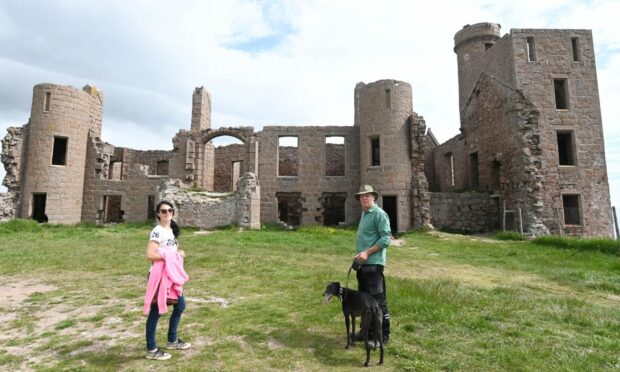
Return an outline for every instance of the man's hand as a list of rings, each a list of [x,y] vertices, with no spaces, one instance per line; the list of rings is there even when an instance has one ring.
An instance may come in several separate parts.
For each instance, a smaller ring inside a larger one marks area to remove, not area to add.
[[[368,255],[366,251],[363,251],[361,252],[355,256],[361,263],[362,264],[364,264],[368,259]]]

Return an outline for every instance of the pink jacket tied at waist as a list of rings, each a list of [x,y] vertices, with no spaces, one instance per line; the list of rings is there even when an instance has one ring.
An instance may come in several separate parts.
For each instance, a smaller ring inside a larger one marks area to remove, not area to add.
[[[183,284],[187,282],[189,278],[183,267],[183,257],[177,252],[165,252],[161,254],[163,261],[155,261],[152,266],[149,277],[144,302],[144,314],[148,315],[155,296],[156,294],[159,314],[167,312],[166,298],[178,299],[183,293]]]

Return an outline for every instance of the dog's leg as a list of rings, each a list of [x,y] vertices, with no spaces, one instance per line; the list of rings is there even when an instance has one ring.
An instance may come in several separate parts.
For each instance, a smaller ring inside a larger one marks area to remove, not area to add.
[[[354,347],[355,345],[355,333],[356,329],[355,324],[355,315],[351,313],[352,332],[351,335],[351,347]]]
[[[345,348],[348,349],[351,345],[351,341],[352,337],[350,337],[350,325],[349,314],[344,314],[345,320],[346,330],[347,340],[347,344]]]
[[[364,311],[362,315],[360,323],[360,328],[364,342],[365,347],[366,351],[366,360],[364,364],[364,368],[369,366],[370,352],[370,346],[368,342],[368,338],[371,319],[372,315],[369,311]]]
[[[378,365],[383,365],[384,353],[383,337],[382,330],[383,317],[382,310],[378,308],[378,312],[374,315],[375,321],[375,349],[378,342],[380,353],[380,357]]]

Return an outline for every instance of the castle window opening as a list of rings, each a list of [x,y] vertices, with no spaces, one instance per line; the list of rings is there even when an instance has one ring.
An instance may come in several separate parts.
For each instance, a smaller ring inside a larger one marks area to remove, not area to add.
[[[486,51],[491,48],[494,44],[492,43],[486,43],[484,44],[485,48],[485,52]]]
[[[45,209],[46,205],[46,193],[33,193],[32,198],[32,219],[33,219],[40,223],[49,221],[48,220]]]
[[[43,111],[45,112],[49,112],[50,111],[51,99],[51,92],[47,92],[45,93],[44,102],[44,107]]]
[[[392,108],[391,99],[391,91],[390,89],[386,89],[385,91],[386,101],[386,107],[387,109],[391,109]]]
[[[568,94],[568,88],[567,79],[554,79],[554,91],[555,95],[556,109],[569,109]]]
[[[501,164],[498,160],[493,160],[491,164],[491,166],[490,189],[492,191],[500,191],[501,189]]]
[[[323,225],[328,226],[337,226],[345,222],[345,211],[346,193],[339,193],[323,193],[321,198],[322,202],[323,218]]]
[[[186,142],[186,151],[185,168],[186,170],[190,170],[194,169],[195,147],[195,141],[188,139]]]
[[[566,225],[581,225],[581,216],[579,199],[579,195],[562,195],[564,215],[564,221]]]
[[[370,150],[371,158],[371,166],[379,166],[380,164],[380,138],[378,137],[371,137],[370,140],[371,152]]]
[[[237,190],[237,183],[240,177],[243,166],[243,162],[241,161],[233,161],[232,164],[232,190],[235,191]]]
[[[535,45],[534,38],[532,37],[527,37],[526,40],[527,50],[528,62],[531,62],[536,61]]]
[[[476,152],[471,154],[470,154],[469,158],[470,162],[470,181],[471,189],[475,189],[474,190],[479,188],[479,179],[478,158],[478,153]]]
[[[455,186],[455,184],[454,167],[453,154],[450,152],[445,154],[446,163],[448,167],[449,171],[450,188]]]
[[[575,159],[574,138],[574,131],[557,131],[557,141],[559,161],[559,165],[569,166],[576,165]]]
[[[331,177],[345,177],[345,136],[326,136],[325,139],[326,176]]]
[[[579,39],[576,37],[572,37],[574,38],[571,38],[572,49],[573,61],[577,62],[581,61],[580,60]]]
[[[155,196],[153,195],[148,195],[147,198],[147,220],[154,220],[156,216],[155,213]]]
[[[277,192],[276,195],[278,210],[278,220],[290,226],[298,226],[301,224],[302,214],[302,207],[301,192]]]
[[[160,160],[162,161],[157,161],[156,170],[156,175],[168,175],[169,173],[169,161],[167,160]]]
[[[110,163],[109,170],[109,174],[108,179],[112,181],[120,181],[122,178],[122,161],[111,161]]]
[[[53,145],[52,154],[52,165],[65,166],[67,158],[67,149],[68,137],[61,137],[55,136]]]
[[[299,155],[298,140],[298,136],[282,136],[278,138],[278,176],[298,176],[298,169]]]

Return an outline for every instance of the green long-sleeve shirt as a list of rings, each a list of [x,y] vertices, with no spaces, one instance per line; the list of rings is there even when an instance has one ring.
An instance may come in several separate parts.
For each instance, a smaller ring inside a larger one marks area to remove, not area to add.
[[[381,250],[369,256],[366,264],[377,264],[385,266],[386,262],[386,249],[391,242],[391,232],[389,218],[386,212],[375,205],[367,211],[363,213],[358,228],[356,239],[356,252],[359,253],[377,244]]]

